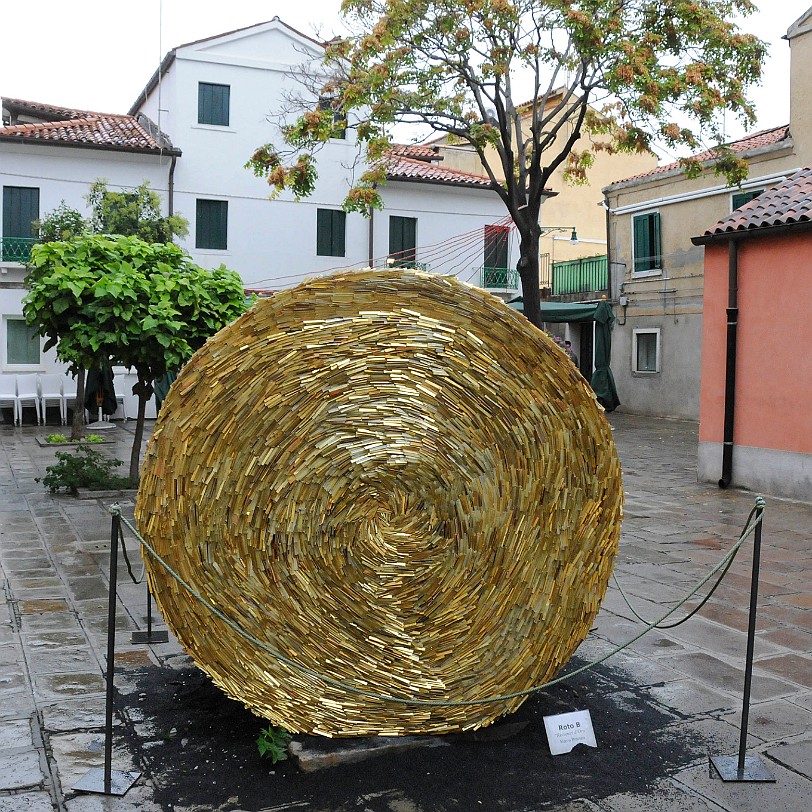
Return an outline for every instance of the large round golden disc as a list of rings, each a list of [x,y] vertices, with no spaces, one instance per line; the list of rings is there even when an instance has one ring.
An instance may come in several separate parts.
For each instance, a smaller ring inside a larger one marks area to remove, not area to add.
[[[617,548],[622,508],[621,473],[610,429],[590,388],[562,350],[526,320],[489,294],[450,278],[409,271],[357,271],[316,279],[256,303],[252,310],[211,339],[186,365],[163,404],[145,460],[135,513],[140,531],[167,563],[208,602],[248,634],[244,637],[193,596],[157,562],[146,556],[150,584],[162,614],[187,651],[223,690],[261,716],[292,731],[337,736],[457,731],[485,725],[522,704],[523,696],[491,703],[422,705],[410,700],[464,703],[522,691],[552,678],[584,638],[603,598]]]

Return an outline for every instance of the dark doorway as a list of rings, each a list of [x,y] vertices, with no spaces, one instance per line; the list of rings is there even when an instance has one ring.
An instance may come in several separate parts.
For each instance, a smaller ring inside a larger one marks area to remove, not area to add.
[[[593,362],[594,354],[594,321],[590,321],[580,323],[579,356],[579,370],[587,381],[591,380],[594,370]]]

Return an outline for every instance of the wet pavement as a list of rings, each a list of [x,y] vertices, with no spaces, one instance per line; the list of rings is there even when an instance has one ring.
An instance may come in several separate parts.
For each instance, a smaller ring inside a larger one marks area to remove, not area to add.
[[[104,687],[111,499],[85,499],[49,494],[35,480],[54,459],[54,450],[36,442],[55,428],[0,426],[0,573],[6,601],[0,611],[0,812],[95,812],[99,810],[266,810],[274,812],[439,812],[445,809],[578,812],[806,810],[812,802],[812,505],[766,497],[748,755],[758,756],[778,780],[774,784],[724,783],[708,766],[708,754],[734,754],[738,749],[752,544],[747,543],[717,591],[696,616],[677,628],[654,630],[592,672],[524,704],[522,732],[506,742],[452,742],[452,746],[413,751],[310,775],[297,772],[291,763],[256,766],[256,720],[206,683],[176,643],[132,645],[131,632],[145,629],[145,586],[131,583],[124,560],[120,562],[116,626],[117,706],[113,768],[145,772],[123,798],[76,793],[71,786],[103,758]],[[610,416],[625,475],[626,507],[616,574],[633,607],[646,618],[657,618],[681,600],[735,542],[754,502],[754,493],[720,490],[695,482],[696,423],[616,414]],[[640,633],[641,627],[613,584],[592,630],[576,656],[579,663],[595,659]],[[599,748],[552,757],[544,749],[542,714],[563,709],[590,709]],[[127,460],[133,423],[110,429],[104,451]],[[132,510],[132,495],[120,498],[125,513]]]

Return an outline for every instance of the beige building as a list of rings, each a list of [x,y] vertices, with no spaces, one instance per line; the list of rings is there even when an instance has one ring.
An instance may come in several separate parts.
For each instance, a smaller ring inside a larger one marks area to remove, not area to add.
[[[709,168],[701,177],[690,180],[676,162],[605,186],[610,213],[608,250],[612,269],[610,288],[617,319],[613,334],[611,364],[623,409],[637,413],[699,419],[699,390],[702,344],[704,249],[691,243],[691,239],[759,193],[777,184],[812,160],[812,82],[812,7],[788,29],[787,38],[791,51],[790,125],[761,131],[730,144],[733,149],[750,164],[749,178],[738,188],[727,187]],[[710,152],[698,157],[711,159]]]
[[[542,288],[550,288],[554,297],[575,301],[599,298],[607,289],[606,254],[606,210],[603,204],[602,187],[617,178],[648,171],[656,166],[657,160],[653,154],[608,153],[600,150],[595,155],[594,165],[587,172],[588,182],[582,185],[574,185],[564,179],[565,163],[555,170],[547,187],[556,194],[544,200],[541,216],[543,229],[552,229],[544,233],[540,242]],[[482,174],[482,165],[475,151],[469,146],[448,145],[444,137],[429,143],[437,149],[446,168]],[[563,144],[571,131],[566,125],[555,144]],[[577,264],[569,261],[599,256],[601,261]],[[582,136],[576,147],[585,150],[588,139],[595,136]],[[552,107],[560,101],[560,93],[549,98],[548,106]],[[499,162],[494,149],[491,167],[499,167]],[[530,105],[526,104],[526,122],[530,120]],[[577,243],[572,240],[573,230],[577,237]],[[558,279],[554,279],[554,269],[558,270]]]

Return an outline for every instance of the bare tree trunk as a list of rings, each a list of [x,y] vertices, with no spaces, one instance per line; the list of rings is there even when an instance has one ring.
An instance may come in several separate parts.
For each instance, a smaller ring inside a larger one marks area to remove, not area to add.
[[[133,392],[138,398],[138,410],[131,454],[129,474],[130,483],[133,487],[137,487],[140,479],[140,455],[144,429],[146,405],[153,392],[152,382],[139,374],[139,380],[133,387]]]
[[[537,229],[532,229],[526,234],[521,233],[522,229],[520,227],[520,258],[517,264],[517,268],[521,281],[524,314],[529,321],[541,330],[542,326],[539,271],[540,273],[539,250],[540,236]]]
[[[84,416],[85,409],[84,408],[85,388],[86,372],[84,368],[79,368],[76,375],[77,386],[71,428],[71,440],[76,441],[80,440],[83,434]]]

